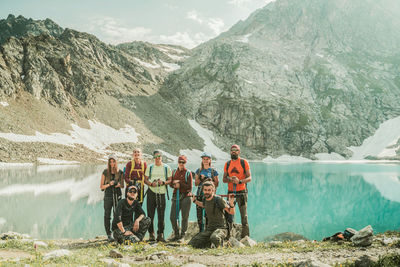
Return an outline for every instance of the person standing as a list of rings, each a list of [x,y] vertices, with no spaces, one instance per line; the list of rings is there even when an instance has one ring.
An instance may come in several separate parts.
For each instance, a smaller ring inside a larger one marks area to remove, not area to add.
[[[172,183],[169,185],[174,188],[171,207],[170,217],[171,223],[174,233],[174,235],[171,241],[183,240],[188,227],[188,222],[191,204],[192,179],[192,174],[186,167],[187,160],[186,156],[182,155],[178,157],[178,168],[173,171],[172,178]],[[179,234],[179,213],[183,214],[182,215],[182,224],[181,231]]]
[[[153,156],[155,163],[150,165],[145,172],[145,183],[150,187],[147,191],[147,215],[151,218],[151,223],[149,229],[149,241],[155,241],[154,227],[153,222],[154,224],[155,211],[157,211],[158,226],[157,233],[157,241],[161,242],[165,242],[164,236],[164,232],[165,222],[164,222],[166,202],[165,199],[165,194],[168,193],[166,185],[171,183],[171,179],[172,172],[170,167],[162,162],[162,155],[161,151],[157,150],[153,152]]]
[[[135,243],[143,240],[144,236],[150,225],[151,219],[145,216],[145,214],[137,198],[139,192],[137,186],[132,185],[127,188],[127,197],[119,201],[116,209],[115,216],[112,223],[113,235],[117,242],[120,244],[127,240],[131,242],[131,243]]]
[[[248,161],[239,157],[240,151],[239,145],[234,144],[231,148],[231,160],[225,163],[224,170],[223,182],[228,184],[228,194],[232,193],[235,194],[239,209],[241,217],[242,230],[241,235],[242,238],[250,235],[249,228],[247,212],[247,202],[248,198],[247,183],[251,182],[251,174],[249,165]],[[233,217],[232,220],[233,223]]]
[[[122,193],[121,190],[124,186],[123,172],[118,169],[117,161],[115,155],[109,155],[108,160],[107,169],[104,170],[101,177],[100,189],[104,192],[104,225],[107,236],[109,241],[115,241],[111,235],[110,223],[111,217],[111,211],[113,210],[115,218],[116,205],[121,198]]]
[[[214,184],[210,181],[206,181],[203,185],[204,200],[202,202],[197,200],[196,196],[192,197],[193,202],[197,205],[205,208],[208,220],[205,230],[201,232],[196,235],[187,243],[195,248],[204,248],[212,246],[217,247],[221,246],[228,235],[228,231],[224,211],[232,215],[235,213],[234,200],[234,194],[228,194],[229,202],[229,206],[223,198],[215,195],[215,188]]]
[[[144,193],[144,175],[147,168],[147,164],[142,158],[142,150],[139,148],[135,148],[133,151],[133,156],[132,160],[127,163],[125,169],[125,176],[126,188],[127,188],[131,185],[135,185],[139,191],[138,194],[138,200],[141,204],[143,203]],[[125,190],[125,198],[127,195],[127,190]]]
[[[197,200],[203,201],[203,194],[202,187],[203,183],[207,180],[211,180],[214,184],[217,189],[219,182],[218,177],[218,173],[215,169],[211,167],[212,158],[211,153],[203,152],[201,156],[202,161],[200,168],[196,170],[195,174],[195,185],[198,186],[196,196],[197,194]],[[201,206],[196,206],[197,222],[198,220],[199,232],[204,231],[205,221],[205,215],[204,208],[200,207]]]

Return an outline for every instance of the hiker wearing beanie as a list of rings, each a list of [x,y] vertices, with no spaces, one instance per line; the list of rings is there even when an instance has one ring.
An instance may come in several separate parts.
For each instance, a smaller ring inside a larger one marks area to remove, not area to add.
[[[202,186],[204,182],[208,180],[213,182],[217,189],[219,183],[218,176],[218,172],[213,168],[211,166],[212,157],[210,153],[204,152],[201,155],[202,162],[200,168],[196,170],[195,174],[195,185],[198,186],[196,194],[197,198],[200,202],[203,201],[203,193]],[[200,207],[201,206],[196,206],[196,211],[198,224],[199,228],[199,232],[203,231],[204,229],[206,219],[205,216],[204,208]]]
[[[172,172],[172,183],[169,185],[174,188],[171,207],[170,218],[174,234],[171,241],[183,240],[188,227],[188,222],[191,204],[192,179],[192,174],[186,167],[187,160],[186,156],[182,155],[178,159],[178,168]],[[179,234],[179,212],[182,216],[182,222],[181,231]]]
[[[214,184],[210,181],[206,181],[203,185],[204,201],[198,201],[195,195],[191,198],[195,204],[204,208],[206,212],[208,220],[205,230],[202,232],[200,232],[191,239],[188,244],[196,248],[204,248],[212,246],[219,247],[223,245],[223,241],[227,238],[228,234],[228,229],[226,224],[225,215],[225,211],[229,214],[233,215],[235,211],[234,204],[234,195],[232,194],[228,195],[229,201],[229,206],[226,202],[222,197],[215,195],[215,188]]]
[[[116,206],[122,195],[121,190],[124,186],[123,172],[118,169],[117,161],[115,155],[110,155],[108,159],[107,168],[103,172],[101,178],[100,188],[104,193],[104,225],[106,233],[110,242],[114,240],[111,234],[110,224],[111,216],[111,210],[113,210],[114,216],[115,219]]]
[[[151,219],[149,230],[149,241],[155,241],[154,226],[153,224],[154,220],[155,212],[157,211],[158,226],[157,235],[157,241],[161,242],[165,242],[164,235],[164,230],[165,224],[164,220],[165,212],[166,205],[165,194],[168,193],[167,185],[171,183],[171,178],[172,172],[170,167],[162,162],[162,155],[161,151],[157,150],[153,152],[153,156],[155,163],[150,165],[145,172],[145,183],[150,187],[147,191],[147,214]]]
[[[142,241],[149,226],[151,221],[150,218],[146,217],[141,205],[138,200],[138,194],[139,192],[136,186],[132,185],[127,188],[127,197],[119,201],[116,210],[115,216],[112,223],[113,235],[117,242],[121,244],[125,241],[130,241],[128,242],[134,243]]]
[[[141,204],[143,203],[144,193],[144,175],[147,168],[147,164],[142,158],[142,150],[139,148],[135,148],[133,151],[133,156],[132,160],[127,163],[125,169],[125,176],[124,176],[126,184],[126,189],[131,185],[135,185],[139,191],[138,196],[138,200]],[[125,190],[125,198],[127,195],[127,190]]]
[[[246,160],[239,157],[240,151],[239,145],[232,145],[231,150],[231,160],[225,163],[224,170],[223,182],[228,184],[228,194],[232,193],[235,195],[238,205],[241,217],[242,229],[241,237],[250,236],[247,212],[247,185],[251,180],[251,176],[249,164]],[[233,218],[232,216],[230,223],[233,223]]]

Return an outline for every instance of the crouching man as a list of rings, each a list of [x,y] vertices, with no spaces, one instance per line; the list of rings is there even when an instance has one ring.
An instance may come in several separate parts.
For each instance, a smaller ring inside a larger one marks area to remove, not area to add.
[[[229,194],[229,206],[223,198],[215,195],[215,187],[213,183],[209,181],[205,181],[203,185],[204,201],[202,202],[198,201],[194,195],[191,200],[197,205],[201,207],[205,208],[206,215],[208,219],[205,231],[199,233],[191,239],[188,244],[196,248],[204,248],[212,246],[218,247],[222,245],[228,234],[228,231],[224,211],[232,215],[235,213],[234,204],[234,194]]]
[[[138,190],[136,186],[132,185],[127,188],[127,198],[123,199],[119,201],[117,206],[115,215],[112,224],[113,236],[116,241],[121,244],[126,240],[135,243],[143,240],[144,236],[150,225],[151,219],[145,216],[145,214],[138,200]]]

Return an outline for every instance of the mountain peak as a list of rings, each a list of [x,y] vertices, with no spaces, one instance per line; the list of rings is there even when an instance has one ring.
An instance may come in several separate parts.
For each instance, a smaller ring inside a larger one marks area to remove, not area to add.
[[[0,32],[2,33],[0,37],[0,44],[4,43],[9,37],[13,37],[20,38],[29,35],[35,35],[48,34],[57,37],[61,35],[64,30],[58,25],[50,19],[40,20],[34,20],[31,18],[28,19],[21,15],[16,17],[12,14],[9,14],[7,19],[0,20]]]

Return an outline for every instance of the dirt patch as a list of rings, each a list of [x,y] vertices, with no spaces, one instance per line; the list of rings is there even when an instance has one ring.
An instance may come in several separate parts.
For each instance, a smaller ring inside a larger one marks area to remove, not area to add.
[[[18,259],[16,258],[22,259],[33,258],[33,256],[29,253],[24,251],[14,250],[6,250],[2,249],[4,250],[0,250],[0,262],[3,260],[9,260]]]

